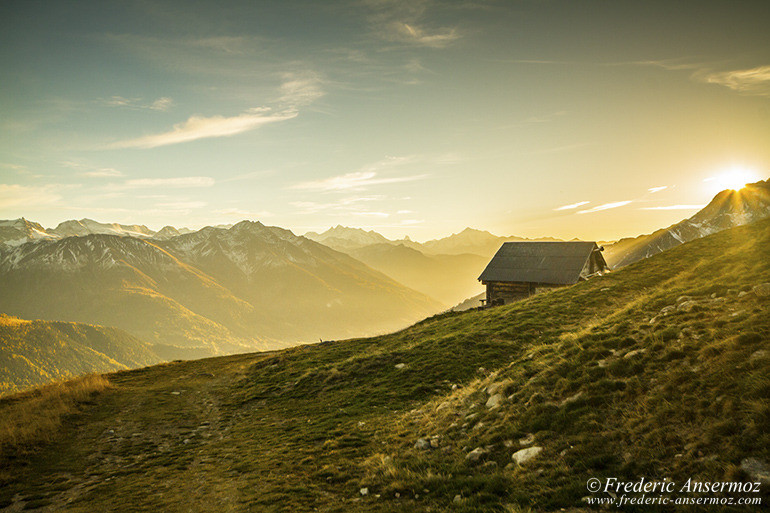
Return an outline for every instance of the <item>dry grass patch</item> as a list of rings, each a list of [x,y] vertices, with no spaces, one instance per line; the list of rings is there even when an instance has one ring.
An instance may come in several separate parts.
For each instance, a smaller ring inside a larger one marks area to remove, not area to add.
[[[56,383],[6,397],[0,400],[0,460],[12,454],[25,452],[52,441],[58,433],[64,416],[78,412],[82,404],[90,400],[93,395],[106,389],[109,385],[107,378],[98,374],[89,374],[75,379]]]

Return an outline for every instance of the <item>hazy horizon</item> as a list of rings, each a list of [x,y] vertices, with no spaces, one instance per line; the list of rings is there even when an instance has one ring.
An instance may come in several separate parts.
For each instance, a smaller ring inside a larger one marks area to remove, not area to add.
[[[770,177],[770,36],[765,26],[770,10],[766,2],[718,3],[518,1],[435,2],[428,0],[352,0],[329,2],[141,2],[4,2],[0,8],[0,63],[4,75],[0,101],[0,220],[24,217],[52,228],[65,219],[195,228],[250,219],[303,234],[339,225],[375,230],[389,238],[436,239],[471,227],[502,235],[610,240],[647,233],[691,216],[720,190]]]

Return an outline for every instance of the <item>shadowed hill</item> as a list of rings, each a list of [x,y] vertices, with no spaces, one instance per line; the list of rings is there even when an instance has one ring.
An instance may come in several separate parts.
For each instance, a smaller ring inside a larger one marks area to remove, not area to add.
[[[153,352],[148,344],[119,329],[73,323],[24,320],[0,314],[0,395],[42,384],[92,372],[105,372],[146,366],[159,362],[163,359]]]
[[[135,510],[191,511],[466,511],[551,511],[586,507],[586,479],[608,477],[712,481],[759,480],[770,459],[770,260],[770,221],[762,221],[699,239],[611,274],[502,307],[437,316],[388,336],[298,347],[268,355],[242,355],[159,366],[109,375],[113,387],[95,398],[65,425],[57,440],[28,458],[3,461],[8,470],[0,487],[0,503],[19,509],[29,504],[67,511],[115,511],[128,504]]]

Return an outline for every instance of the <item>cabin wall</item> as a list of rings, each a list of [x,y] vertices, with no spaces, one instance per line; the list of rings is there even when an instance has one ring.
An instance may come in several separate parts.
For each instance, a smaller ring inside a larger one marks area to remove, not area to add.
[[[482,282],[486,287],[486,305],[491,306],[506,304],[524,299],[532,295],[556,288],[560,288],[560,285],[547,284],[530,282]]]

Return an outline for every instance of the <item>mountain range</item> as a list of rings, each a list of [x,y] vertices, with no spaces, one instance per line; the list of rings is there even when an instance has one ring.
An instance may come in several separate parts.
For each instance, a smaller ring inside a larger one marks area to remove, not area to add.
[[[41,240],[16,246],[0,245],[0,312],[24,318],[78,322],[118,327],[152,344],[155,351],[166,358],[192,357],[276,348],[303,341],[374,334],[400,328],[438,311],[442,305],[422,294],[413,291],[351,257],[282,229],[245,221],[228,229],[211,227],[165,240],[101,234]]]
[[[746,185],[738,191],[728,189],[717,194],[708,205],[691,217],[666,228],[658,230],[653,233],[632,238],[626,238],[605,246],[604,258],[612,268],[619,268],[690,241],[727,229],[770,217],[770,179]]]
[[[14,246],[37,240],[53,240],[76,236],[82,236],[94,234],[103,234],[144,238],[167,239],[181,234],[190,233],[192,230],[167,226],[156,232],[143,225],[125,225],[117,223],[101,223],[90,219],[72,220],[65,221],[50,229],[43,228],[40,224],[23,218],[12,220],[0,220],[0,243]]]

